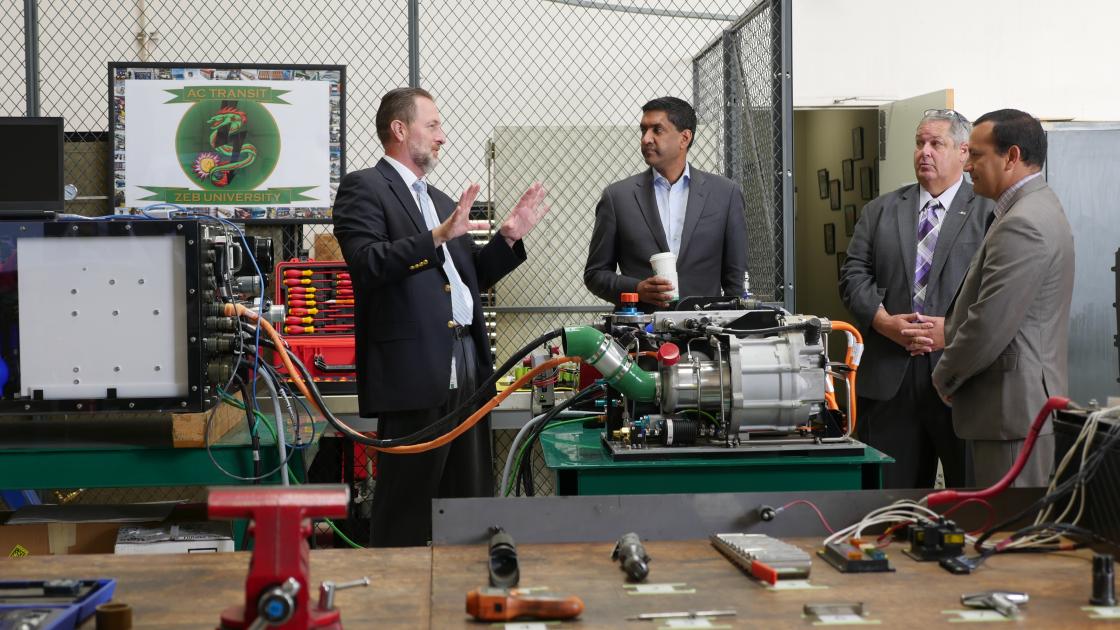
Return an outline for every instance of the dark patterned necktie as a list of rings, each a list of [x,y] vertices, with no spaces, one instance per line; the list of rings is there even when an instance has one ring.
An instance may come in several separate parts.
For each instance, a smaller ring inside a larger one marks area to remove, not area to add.
[[[913,301],[912,305],[915,312],[922,313],[924,308],[926,290],[940,226],[939,211],[942,206],[936,199],[931,199],[920,212],[917,236],[917,248],[913,286]]]

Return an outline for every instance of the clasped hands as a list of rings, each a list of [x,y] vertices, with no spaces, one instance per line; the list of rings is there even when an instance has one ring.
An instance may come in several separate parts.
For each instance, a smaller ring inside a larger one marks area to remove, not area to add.
[[[881,334],[904,348],[913,356],[921,355],[944,349],[944,317],[936,317],[915,313],[889,315],[884,308],[880,307],[873,320],[872,327]]]
[[[533,228],[550,210],[550,205],[542,203],[547,193],[541,182],[534,182],[523,194],[509,215],[502,223],[498,230],[510,247],[530,232]],[[470,210],[480,190],[480,185],[472,182],[461,195],[459,201],[451,215],[432,231],[433,239],[437,248],[452,239],[460,237],[472,229],[486,229],[490,225],[485,221],[469,221]]]

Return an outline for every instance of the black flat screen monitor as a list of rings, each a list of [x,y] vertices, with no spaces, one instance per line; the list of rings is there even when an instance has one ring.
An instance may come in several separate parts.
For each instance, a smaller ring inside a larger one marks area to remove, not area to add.
[[[62,211],[64,206],[63,159],[63,144],[64,126],[62,117],[0,117],[0,143],[12,159],[5,160],[5,167],[0,170],[0,214],[33,211]]]

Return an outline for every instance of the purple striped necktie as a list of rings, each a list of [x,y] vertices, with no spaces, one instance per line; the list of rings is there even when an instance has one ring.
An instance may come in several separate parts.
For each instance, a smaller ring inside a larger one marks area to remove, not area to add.
[[[917,236],[917,247],[913,288],[913,300],[912,305],[915,312],[922,313],[924,309],[926,290],[940,228],[939,211],[942,207],[939,201],[932,198],[920,212]]]

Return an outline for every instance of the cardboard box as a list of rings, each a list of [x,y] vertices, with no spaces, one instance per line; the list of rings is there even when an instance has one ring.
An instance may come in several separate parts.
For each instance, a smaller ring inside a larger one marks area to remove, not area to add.
[[[120,523],[102,522],[85,522],[79,523],[54,522],[46,523],[11,525],[0,526],[0,556],[11,558],[33,555],[50,555],[112,553]]]
[[[154,526],[122,526],[119,530],[114,549],[115,553],[124,555],[180,553],[213,553],[234,551],[234,541],[232,537],[232,524],[228,522],[205,522],[203,523],[165,524]]]
[[[153,524],[162,522],[169,516],[175,502],[116,505],[27,505],[14,512],[0,515],[0,557],[20,557],[30,555],[49,555],[113,553],[119,528],[125,524]]]
[[[208,439],[211,444],[217,443],[220,439],[233,429],[245,423],[245,412],[231,405],[219,403],[218,409],[195,413],[172,414],[172,439],[174,448],[201,448],[205,446],[207,437],[205,433],[207,421],[211,422]],[[240,401],[241,396],[240,392],[235,392],[234,397]]]
[[[320,234],[315,237],[314,243],[313,256],[316,261],[344,261],[337,238],[332,234]]]

